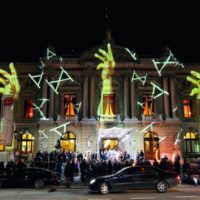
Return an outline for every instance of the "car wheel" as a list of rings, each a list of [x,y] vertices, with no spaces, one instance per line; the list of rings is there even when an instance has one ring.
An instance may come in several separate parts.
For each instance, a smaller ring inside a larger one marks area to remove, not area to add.
[[[100,194],[108,194],[109,192],[109,187],[107,183],[105,182],[104,182],[100,184],[99,189]]]
[[[34,187],[37,189],[41,189],[44,188],[44,181],[41,179],[37,179],[34,183]]]
[[[167,192],[168,190],[168,184],[164,181],[159,181],[156,185],[156,190],[161,193]]]

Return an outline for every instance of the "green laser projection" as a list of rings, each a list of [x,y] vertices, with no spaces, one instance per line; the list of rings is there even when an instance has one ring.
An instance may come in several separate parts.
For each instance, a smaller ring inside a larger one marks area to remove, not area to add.
[[[153,131],[153,125],[157,122],[153,121],[152,123],[148,125],[143,129],[139,132],[142,133],[147,133],[145,132],[149,131],[149,127],[152,133]]]
[[[162,58],[158,60],[152,59],[152,61],[159,75],[160,77],[161,75],[161,73],[164,68],[170,65],[181,66],[183,69],[184,67],[184,65],[178,61],[170,50],[168,50],[168,56],[166,58]]]
[[[192,96],[197,95],[197,99],[200,99],[200,73],[196,71],[192,71],[190,72],[192,76],[191,78],[191,76],[187,76],[187,81],[191,82],[192,83],[195,85],[197,86],[195,87],[191,90],[190,96]]]
[[[19,95],[20,90],[20,86],[16,70],[14,64],[15,63],[10,63],[9,67],[11,72],[12,73],[8,73],[8,72],[1,69],[0,70],[0,75],[2,75],[2,77],[0,77],[0,82],[3,86],[4,87],[0,87],[0,93],[4,95],[13,96],[14,99],[17,99]]]
[[[38,75],[33,75],[33,76],[31,74],[28,74],[29,76],[35,84],[40,89],[40,83],[41,83],[44,74],[42,70],[41,74]],[[38,79],[39,79],[39,80]],[[38,80],[38,81],[37,80]]]
[[[71,76],[67,73],[68,72],[64,70],[63,67],[60,66],[61,70],[61,72],[58,80],[49,81],[46,79],[47,84],[51,87],[56,94],[58,94],[58,89],[60,85],[61,82],[65,81],[69,81],[73,82],[74,81]],[[65,76],[66,74],[67,78],[63,78],[63,76]],[[56,84],[56,86],[55,88],[53,84]]]
[[[97,115],[106,114],[104,113],[103,112],[103,97],[104,95],[108,95],[113,93],[112,82],[112,76],[114,71],[115,65],[115,63],[110,43],[108,43],[107,46],[107,53],[105,50],[101,49],[99,49],[99,53],[95,53],[95,55],[93,55],[101,61],[101,62],[97,67],[96,69],[98,70],[102,69],[101,75],[102,81],[102,85],[101,96],[97,112]],[[113,115],[114,113],[115,112],[111,110],[109,114],[109,115]]]
[[[154,83],[152,81],[151,84],[153,87],[152,95],[153,99],[155,99],[159,97],[164,94],[169,95],[169,93],[168,92],[164,90],[160,87]],[[161,92],[156,95],[155,94],[156,91],[160,91]]]
[[[137,60],[136,55],[136,53],[132,53],[131,50],[130,50],[127,48],[124,49],[130,54],[130,55],[133,59],[134,60],[136,61]]]
[[[50,60],[52,58],[56,58],[57,57],[56,53],[52,50],[48,48],[47,49],[47,60]]]
[[[147,73],[145,76],[138,76],[138,74],[134,71],[136,70],[134,70],[131,81],[138,80],[142,82],[143,86],[145,85],[147,77]]]
[[[70,122],[66,122],[66,123],[60,125],[56,127],[49,130],[50,132],[54,131],[55,132],[60,136],[62,136],[64,132],[65,133],[67,130],[67,125],[71,123]],[[62,128],[62,130],[57,130],[61,128]]]
[[[48,118],[46,118],[42,110],[42,108],[45,102],[48,101],[49,101],[49,99],[43,98],[38,100],[41,101],[42,101],[40,105],[38,107],[34,102],[33,104],[34,108],[33,106],[33,110],[37,110],[40,114],[40,115],[43,117],[39,119],[44,120],[48,120]]]

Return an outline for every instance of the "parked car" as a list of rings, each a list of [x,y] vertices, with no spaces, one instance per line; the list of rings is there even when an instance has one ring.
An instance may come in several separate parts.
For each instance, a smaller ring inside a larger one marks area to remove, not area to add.
[[[36,189],[40,189],[45,187],[45,185],[55,184],[55,185],[59,184],[59,178],[58,173],[55,172],[47,169],[39,168],[35,167],[31,167],[29,168],[25,168],[21,170],[15,172],[9,175],[4,175],[6,174],[0,175],[0,188],[5,187],[35,187]]]
[[[183,173],[182,178],[182,182],[187,183],[195,184],[195,183],[194,179],[196,178],[197,179],[197,183],[196,184],[199,184],[200,182],[200,170],[196,169],[192,169],[188,170],[189,171]]]
[[[141,189],[156,189],[157,191],[162,193],[167,192],[169,187],[176,185],[180,183],[180,179],[179,175],[175,172],[168,172],[158,168],[151,166],[129,166],[131,167],[126,167],[114,174],[105,176],[102,176],[92,179],[89,184],[89,189],[94,191],[98,191],[101,194],[106,194],[114,190],[120,190]]]

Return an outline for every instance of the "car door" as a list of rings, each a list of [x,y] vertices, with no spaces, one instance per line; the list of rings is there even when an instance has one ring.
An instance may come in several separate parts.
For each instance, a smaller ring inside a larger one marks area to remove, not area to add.
[[[141,172],[139,175],[140,177],[139,187],[142,188],[155,188],[155,184],[159,178],[159,174],[157,170],[154,168],[150,166],[148,167],[142,167],[140,168]]]
[[[11,175],[7,175],[7,179],[6,184],[7,187],[19,187],[23,186],[23,180],[22,182],[23,176],[21,170],[20,171],[16,171],[12,174]]]
[[[140,181],[140,171],[139,167],[130,167],[123,171],[123,181],[122,188],[125,189],[133,189],[138,188],[138,184]]]

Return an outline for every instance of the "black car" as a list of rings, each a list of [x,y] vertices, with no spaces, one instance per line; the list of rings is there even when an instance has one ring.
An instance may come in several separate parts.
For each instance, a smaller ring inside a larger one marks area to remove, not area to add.
[[[17,171],[16,171],[12,174],[8,175],[2,174],[4,175],[0,175],[0,188],[5,187],[34,187],[37,189],[45,188],[44,187],[45,185],[54,184],[56,185],[59,184],[59,178],[58,173],[57,173],[53,171],[41,168],[33,167],[29,167],[31,168],[25,168],[21,170]]]
[[[159,192],[163,193],[168,191],[168,188],[174,185],[176,185],[180,183],[180,178],[178,174],[174,172],[168,172],[152,166],[129,166],[131,167],[126,167],[114,174],[105,176],[101,176],[93,179],[90,181],[89,186],[90,190],[97,191],[101,194],[106,194],[114,190],[120,190],[141,189],[155,189]]]

